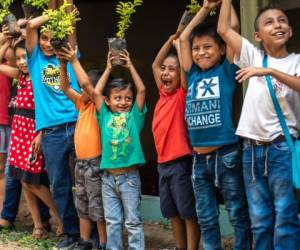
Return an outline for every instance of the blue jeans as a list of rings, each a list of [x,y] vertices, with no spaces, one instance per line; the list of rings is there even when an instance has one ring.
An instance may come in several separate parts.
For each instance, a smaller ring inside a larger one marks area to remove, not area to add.
[[[220,228],[218,219],[219,215],[219,204],[217,198],[217,188],[219,188],[223,196],[226,210],[228,211],[230,221],[234,229],[235,235],[235,243],[234,250],[246,250],[250,249],[251,241],[250,222],[248,214],[248,208],[244,188],[242,170],[240,156],[240,151],[238,144],[224,146],[213,152],[206,154],[195,154],[193,160],[193,170],[192,177],[196,203],[196,211],[201,230],[202,238],[205,250],[221,250],[221,239]]]
[[[299,250],[300,244],[300,233],[299,220],[297,216],[298,209],[292,184],[292,156],[285,141],[272,144],[268,146],[258,146],[251,144],[250,140],[244,140],[243,156],[244,178],[246,193],[249,204],[249,209],[254,237],[255,250]]]
[[[122,226],[125,218],[125,227],[128,232],[128,250],[142,250],[145,248],[143,223],[141,217],[141,183],[138,171],[133,171],[120,175],[111,175],[106,171],[102,177],[102,196],[106,223],[107,235],[107,243],[106,250],[123,250],[122,235]]]
[[[48,174],[51,186],[54,201],[63,224],[64,233],[68,235],[79,235],[79,223],[73,199],[72,188],[72,181],[69,163],[70,156],[74,153],[74,142],[73,137],[74,133],[75,123],[66,123],[61,125],[47,128],[43,130],[42,137],[42,148],[45,160],[45,164]]]

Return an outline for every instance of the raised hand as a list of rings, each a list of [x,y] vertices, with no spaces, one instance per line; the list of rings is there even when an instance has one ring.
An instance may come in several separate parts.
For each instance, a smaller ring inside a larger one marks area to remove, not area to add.
[[[124,50],[124,51],[120,53],[120,59],[126,63],[123,65],[122,66],[128,69],[132,66],[132,62],[131,61],[129,52],[126,50]]]
[[[254,67],[249,67],[241,69],[236,72],[236,80],[240,83],[254,76],[264,76],[268,74],[269,74],[268,68]]]
[[[61,47],[63,48],[56,53],[59,60],[63,60],[68,61],[71,63],[75,61],[77,58],[77,46],[74,50],[70,44],[69,42],[67,45],[67,47]]]
[[[203,7],[208,9],[211,10],[215,8],[221,4],[222,0],[204,0],[203,3]]]

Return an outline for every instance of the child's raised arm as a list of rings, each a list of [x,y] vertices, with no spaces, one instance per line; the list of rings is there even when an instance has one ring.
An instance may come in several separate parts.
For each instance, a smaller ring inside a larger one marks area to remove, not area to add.
[[[173,40],[173,44],[176,49],[178,56],[178,58],[180,66],[180,82],[181,86],[183,89],[187,89],[187,81],[184,70],[182,66],[182,57],[180,49],[180,42],[178,37],[176,40]]]
[[[232,1],[230,0],[222,0],[222,2],[219,19],[218,24],[218,32],[222,38],[226,43],[233,51],[233,55],[234,54],[238,57],[240,57],[240,54],[242,46],[242,38],[240,34],[232,27],[232,17],[233,19],[235,15],[236,16],[235,12],[232,13]]]
[[[162,85],[160,76],[161,66],[168,53],[173,46],[173,40],[174,40],[179,37],[179,33],[174,33],[176,34],[171,35],[167,41],[164,44],[158,53],[152,65],[152,69],[155,81],[158,88],[159,90],[161,86]]]
[[[3,64],[3,60],[8,49],[10,48],[12,41],[9,37],[8,39],[4,34],[2,41],[2,44],[0,44],[0,73],[1,73],[11,78],[17,78],[20,76],[20,72],[18,68],[11,66],[7,64]]]
[[[61,87],[66,96],[75,104],[76,104],[76,100],[78,95],[79,95],[75,90],[70,87],[68,75],[67,70],[67,61],[59,57],[60,65],[60,79]]]
[[[208,1],[210,0],[204,0],[203,6],[198,12],[194,18],[191,21],[184,30],[180,36],[180,48],[182,59],[182,66],[184,70],[184,71],[188,72],[189,71],[191,67],[193,62],[191,53],[190,36],[192,32],[195,27],[203,22],[212,9],[213,9],[222,1],[212,2]]]
[[[97,103],[95,103],[96,107],[98,112],[100,112],[102,103],[103,101],[103,92],[106,84],[110,76],[112,70],[112,66],[111,61],[112,61],[114,57],[112,56],[111,52],[108,52],[107,59],[107,65],[105,69],[105,70],[98,81],[94,90],[94,93],[97,97]]]
[[[91,99],[94,103],[95,101],[94,89],[93,87],[88,76],[82,66],[78,59],[77,54],[77,50],[74,50],[70,44],[69,42],[68,44],[68,48],[63,48],[58,52],[59,58],[64,60],[69,61],[72,66],[73,69],[79,84],[81,88],[83,88],[86,93]]]
[[[49,19],[48,15],[44,15],[37,17],[28,21],[26,28],[26,47],[29,54],[30,55],[38,43],[38,30],[40,27],[41,26],[49,20]]]
[[[120,54],[120,59],[125,61],[126,62],[124,66],[124,67],[128,68],[134,83],[137,91],[136,100],[139,110],[140,111],[142,111],[145,103],[145,95],[146,89],[144,84],[142,80],[136,70],[130,59],[130,55],[129,55],[128,51],[124,51],[124,52]]]

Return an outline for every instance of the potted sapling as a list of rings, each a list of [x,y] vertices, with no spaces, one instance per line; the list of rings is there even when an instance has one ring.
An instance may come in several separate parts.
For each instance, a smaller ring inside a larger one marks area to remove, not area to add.
[[[41,15],[45,9],[47,9],[49,1],[50,0],[24,0],[24,4],[23,2],[22,7],[25,17],[26,18],[33,17],[33,18]]]
[[[13,2],[13,0],[1,0],[0,3],[0,22],[1,26],[6,25],[8,28],[8,35],[9,35],[15,38],[19,37],[21,35],[21,31],[16,18],[9,10],[10,7]]]
[[[178,30],[181,31],[185,28],[197,13],[201,8],[201,6],[197,0],[191,0],[189,4],[186,7],[186,9],[183,14],[178,26]],[[213,10],[210,13],[210,15],[215,15],[217,11]]]
[[[75,5],[69,3],[65,0],[63,4],[57,9],[53,10],[51,9],[45,10],[43,14],[48,15],[49,19],[46,24],[42,26],[42,32],[47,31],[51,32],[51,44],[55,50],[59,50],[63,47],[67,47],[68,39],[69,35],[73,34],[75,30],[75,23],[80,20],[79,15],[77,8],[74,8],[71,12],[67,12],[67,8]]]
[[[127,46],[126,40],[125,37],[125,33],[130,26],[131,22],[132,23],[130,19],[133,13],[137,11],[134,9],[138,6],[142,5],[143,1],[144,0],[133,0],[133,2],[127,2],[119,1],[116,7],[116,11],[119,15],[119,20],[117,24],[117,28],[118,28],[116,35],[116,37],[108,38],[108,41],[109,49],[112,54],[115,58],[112,61],[112,65],[121,65],[125,63],[120,59],[120,53],[125,50],[126,50]]]

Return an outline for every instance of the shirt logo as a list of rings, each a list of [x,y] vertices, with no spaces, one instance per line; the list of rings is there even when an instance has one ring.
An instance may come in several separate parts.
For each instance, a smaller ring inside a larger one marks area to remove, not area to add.
[[[214,77],[206,79],[202,79],[202,80],[198,82],[196,99],[207,99],[218,98],[220,97],[219,84],[219,79],[216,75],[216,77]]]
[[[42,80],[47,86],[52,88],[53,90],[57,92],[61,90],[60,83],[60,72],[59,67],[56,66],[52,64],[48,64],[46,68],[43,69],[42,74]]]
[[[186,111],[185,116],[189,129],[190,130],[194,130],[203,129],[222,126],[220,103],[220,101],[219,76],[203,79],[190,85],[188,90],[186,106]]]

